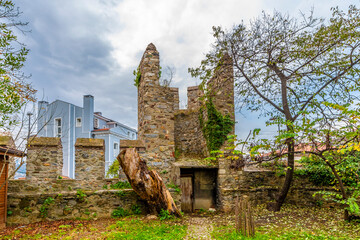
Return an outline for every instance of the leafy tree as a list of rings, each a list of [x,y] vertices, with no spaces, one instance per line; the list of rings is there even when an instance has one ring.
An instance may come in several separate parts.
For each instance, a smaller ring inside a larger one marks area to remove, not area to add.
[[[0,86],[0,128],[11,125],[15,123],[11,116],[14,113],[20,110],[26,101],[34,101],[34,95],[35,91],[30,84],[26,82],[26,77],[21,70],[24,64],[28,50],[25,45],[21,43],[17,40],[16,31],[24,32],[24,27],[28,24],[18,20],[21,14],[18,7],[17,9],[13,2],[8,0],[6,1],[0,0],[0,78],[1,79]]]
[[[294,167],[295,146],[300,144],[309,139],[302,137],[318,131],[318,127],[322,125],[321,120],[336,119],[339,115],[334,114],[331,103],[341,106],[352,103],[356,98],[359,87],[360,37],[359,29],[360,25],[360,10],[351,5],[346,13],[336,8],[332,8],[332,16],[327,22],[323,19],[314,18],[312,11],[308,16],[302,15],[301,19],[292,18],[275,11],[272,15],[264,13],[248,25],[242,23],[227,31],[219,27],[213,27],[215,40],[212,50],[201,63],[200,67],[189,70],[193,76],[198,77],[204,82],[210,79],[223,55],[227,53],[233,60],[236,93],[241,106],[253,111],[261,111],[261,114],[269,118],[268,124],[278,124],[281,128],[274,140],[263,139],[249,151],[253,157],[259,160],[264,159],[260,156],[262,150],[273,151],[274,157],[287,156],[287,166],[285,180],[276,198],[274,203],[269,203],[268,208],[277,211],[281,208],[292,182]]]

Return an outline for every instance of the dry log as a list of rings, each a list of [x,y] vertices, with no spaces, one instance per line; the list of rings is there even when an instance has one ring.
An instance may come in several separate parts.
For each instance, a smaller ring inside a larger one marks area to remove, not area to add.
[[[178,217],[181,217],[181,214],[174,202],[162,179],[155,170],[149,170],[147,166],[145,161],[141,159],[135,148],[127,148],[129,149],[122,150],[116,159],[120,162],[119,163],[127,177],[129,182],[134,190],[140,197],[142,199],[148,202],[150,206],[154,207],[158,213],[162,210],[160,209],[168,210],[169,213]]]

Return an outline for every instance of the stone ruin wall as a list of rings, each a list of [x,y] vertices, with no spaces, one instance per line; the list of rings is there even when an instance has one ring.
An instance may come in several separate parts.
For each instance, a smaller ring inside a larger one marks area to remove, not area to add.
[[[146,151],[142,156],[146,158],[148,166],[152,169],[156,170],[160,173],[166,182],[168,183],[171,164],[174,160],[175,145],[174,142],[174,110],[179,108],[178,103],[179,96],[177,88],[171,88],[160,85],[159,80],[160,61],[158,52],[153,44],[149,44],[144,53],[139,68],[141,76],[138,88],[138,137],[144,144]]]
[[[78,138],[75,145],[75,173],[76,179],[60,179],[63,160],[61,138],[33,138],[28,146],[26,179],[9,180],[8,189],[8,206],[7,210],[10,214],[7,218],[7,225],[21,224],[25,224],[47,220],[73,219],[78,218],[83,219],[110,218],[113,210],[120,207],[130,211],[133,206],[137,205],[141,208],[143,213],[147,213],[148,206],[137,195],[132,189],[116,190],[110,189],[110,185],[117,183],[120,179],[105,179],[105,167],[104,140],[100,139],[92,139]],[[46,217],[41,217],[40,210],[47,198],[53,198],[54,202],[49,207],[48,213]],[[178,205],[180,196],[173,190],[169,190]],[[77,194],[77,190],[81,190],[86,196],[84,201],[80,200]],[[119,196],[119,191],[124,192]]]

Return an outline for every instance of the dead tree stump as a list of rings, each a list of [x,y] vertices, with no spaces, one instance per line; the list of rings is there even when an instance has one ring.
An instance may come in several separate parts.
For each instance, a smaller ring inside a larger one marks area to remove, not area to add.
[[[178,217],[181,217],[181,214],[174,202],[162,179],[155,170],[149,170],[147,166],[145,161],[141,159],[135,148],[127,148],[129,149],[122,150],[116,159],[120,162],[119,163],[127,177],[129,182],[136,193],[152,207],[159,213],[163,209],[168,211],[169,213]]]
[[[251,237],[255,235],[255,228],[253,215],[251,207],[248,196],[245,195],[241,197],[240,201],[239,202],[239,197],[236,198],[235,209],[235,224],[236,230],[237,232],[241,232],[244,236]]]

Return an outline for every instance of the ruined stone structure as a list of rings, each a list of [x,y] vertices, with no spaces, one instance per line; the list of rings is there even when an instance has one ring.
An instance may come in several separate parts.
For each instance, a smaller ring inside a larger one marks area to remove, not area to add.
[[[27,160],[26,175],[28,179],[35,180],[45,180],[56,179],[62,175],[62,164],[63,160],[62,147],[60,138],[40,137],[42,138],[34,138],[29,141],[28,148],[28,155]]]
[[[199,118],[200,114],[200,110],[204,105],[204,90],[198,86],[188,87],[187,91],[188,99],[188,105],[187,109],[179,109],[179,94],[177,88],[171,88],[160,85],[159,80],[160,61],[158,52],[153,44],[149,44],[146,49],[140,62],[138,70],[141,75],[138,85],[138,141],[142,142],[146,150],[141,155],[147,162],[148,166],[158,171],[166,182],[181,185],[182,176],[191,176],[191,180],[187,180],[190,184],[195,183],[190,189],[195,189],[195,195],[199,195],[197,199],[193,200],[195,208],[201,207],[201,204],[196,204],[202,201],[209,202],[208,199],[202,199],[203,197],[212,199],[208,205],[214,207],[216,199],[216,186],[218,166],[216,165],[209,166],[208,162],[202,160],[209,155]],[[209,82],[205,90],[217,109],[224,115],[229,115],[234,121],[234,86],[232,64],[230,56],[224,56],[213,77]],[[138,142],[127,141],[126,142],[121,141],[120,146],[125,146],[138,145]],[[205,191],[200,190],[205,186],[211,190]]]

